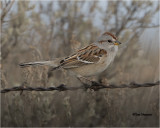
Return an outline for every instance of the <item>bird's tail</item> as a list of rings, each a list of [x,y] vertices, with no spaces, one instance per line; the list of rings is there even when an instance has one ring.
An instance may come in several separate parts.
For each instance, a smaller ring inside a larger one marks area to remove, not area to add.
[[[18,65],[23,68],[24,67],[33,66],[37,65],[44,66],[42,65],[50,66],[54,68],[55,66],[55,69],[58,65],[57,61],[55,60],[51,60],[53,61],[40,61],[34,62],[22,63]]]

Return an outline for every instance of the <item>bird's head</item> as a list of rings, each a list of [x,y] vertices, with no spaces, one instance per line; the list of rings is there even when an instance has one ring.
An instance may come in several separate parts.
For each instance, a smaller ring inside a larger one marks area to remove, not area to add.
[[[118,41],[117,37],[113,34],[109,32],[106,32],[104,33],[100,36],[96,42],[98,44],[105,47],[108,46],[106,47],[111,47],[116,46],[121,44],[122,43]]]

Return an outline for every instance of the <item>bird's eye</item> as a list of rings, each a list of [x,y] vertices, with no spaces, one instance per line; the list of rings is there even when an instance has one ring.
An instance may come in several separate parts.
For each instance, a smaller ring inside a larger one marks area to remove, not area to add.
[[[113,42],[111,41],[113,40],[108,40],[109,43]]]

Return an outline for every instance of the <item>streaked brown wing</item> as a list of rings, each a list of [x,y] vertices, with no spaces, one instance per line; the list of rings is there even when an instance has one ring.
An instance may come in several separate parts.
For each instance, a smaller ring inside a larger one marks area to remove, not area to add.
[[[72,68],[79,67],[85,65],[97,63],[103,55],[107,54],[107,53],[104,49],[100,49],[100,48],[94,45],[90,45],[78,51],[77,54],[73,54],[73,55],[62,60],[60,63],[63,68]]]

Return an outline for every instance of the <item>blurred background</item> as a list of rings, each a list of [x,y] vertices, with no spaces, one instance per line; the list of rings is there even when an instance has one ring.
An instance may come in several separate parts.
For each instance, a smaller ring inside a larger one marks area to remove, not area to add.
[[[120,46],[118,54],[113,63],[110,67],[95,79],[105,84],[109,83],[120,84],[134,82],[142,83],[147,82],[156,82],[159,78],[159,17],[160,5],[158,1],[70,1],[16,1],[2,0],[1,3],[1,62],[0,66],[1,70],[1,89],[6,88],[10,88],[16,86],[20,86],[24,83],[27,83],[26,86],[39,87],[57,86],[63,83],[69,86],[77,86],[82,84],[77,79],[70,75],[65,71],[48,72],[49,67],[31,67],[23,69],[19,68],[18,64],[22,62],[26,62],[44,60],[50,60],[54,58],[67,56],[75,52],[76,50],[94,42],[98,36],[106,31],[114,33],[123,44]],[[21,96],[19,92],[12,92],[1,95],[1,126],[6,127],[12,126],[27,127],[43,127],[66,127],[87,127],[91,126],[98,127],[120,127],[143,126],[153,127],[159,126],[159,86],[154,87],[133,89],[103,89],[95,92],[92,90],[83,90],[59,92],[55,91],[49,92],[23,92]],[[133,116],[132,113],[141,113],[152,114],[152,116]]]

